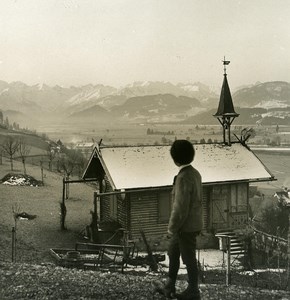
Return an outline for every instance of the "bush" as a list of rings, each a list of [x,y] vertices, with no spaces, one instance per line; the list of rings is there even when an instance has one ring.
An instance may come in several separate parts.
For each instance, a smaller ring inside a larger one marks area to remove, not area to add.
[[[289,221],[288,212],[286,208],[281,205],[277,204],[278,205],[272,205],[267,207],[263,209],[261,217],[262,225],[264,231],[269,234],[273,235],[277,235],[283,238],[287,239],[288,228],[289,226]]]

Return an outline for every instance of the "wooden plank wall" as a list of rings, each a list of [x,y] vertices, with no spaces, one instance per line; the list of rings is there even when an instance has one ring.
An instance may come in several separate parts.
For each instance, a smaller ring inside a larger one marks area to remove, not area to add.
[[[128,194],[127,194],[125,199],[122,199],[122,197],[118,195],[117,206],[118,211],[117,215],[118,221],[124,229],[129,230],[130,230],[130,224],[129,211],[130,205],[129,207],[130,199]]]
[[[129,205],[130,201],[128,196],[127,194],[125,199],[122,199],[121,195],[117,195],[117,219],[114,221],[117,221],[124,229],[129,230],[129,223],[130,225],[129,218]],[[100,220],[104,222],[108,221],[112,221],[112,219],[110,211],[110,197],[113,197],[111,196],[103,196],[101,200],[100,201]],[[105,178],[106,184],[106,188],[104,192],[112,192],[113,190],[106,176]]]
[[[143,193],[141,194],[131,194],[131,202],[130,200],[131,205],[130,209],[131,213],[131,229],[132,239],[140,237],[140,229],[142,229],[148,237],[152,238],[157,237],[161,235],[165,235],[167,231],[167,227],[168,223],[158,223],[158,198],[157,193]]]
[[[118,213],[117,220],[121,226],[131,232],[131,238],[139,238],[140,234],[140,229],[143,229],[145,233],[149,237],[156,237],[166,235],[168,223],[166,222],[159,222],[158,217],[158,194],[145,192],[136,194],[136,193],[127,194],[125,200],[118,196]],[[203,215],[204,229],[205,233],[210,228],[210,187],[204,187],[202,204],[203,208],[202,211]],[[110,214],[110,196],[103,196],[100,205],[100,211],[101,221],[112,221]],[[106,179],[106,192],[113,191],[108,181]],[[168,191],[168,197],[170,197],[170,191]]]
[[[206,232],[208,231],[210,224],[210,204],[209,206],[210,200],[210,187],[203,187],[203,194],[202,205],[203,223],[203,231]]]
[[[100,200],[100,221],[102,222],[111,221],[110,214],[110,196],[102,196]],[[112,192],[113,190],[106,176],[105,175],[106,188],[104,192]]]

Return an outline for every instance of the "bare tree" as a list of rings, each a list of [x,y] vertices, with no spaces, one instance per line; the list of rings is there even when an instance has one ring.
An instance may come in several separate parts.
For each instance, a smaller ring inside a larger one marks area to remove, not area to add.
[[[31,147],[27,145],[27,143],[23,140],[25,139],[20,139],[19,142],[19,146],[18,151],[22,161],[24,172],[25,176],[26,174],[26,164],[25,164],[27,156],[28,156],[31,150]]]
[[[65,179],[68,181],[72,173],[76,167],[77,165],[75,160],[74,160],[72,156],[69,156],[65,155],[61,157],[59,162],[60,168],[61,169],[64,171],[65,175]],[[65,188],[66,194],[66,199],[70,198],[69,197],[69,185],[67,182],[66,186],[66,190]]]
[[[84,158],[81,152],[76,150],[70,149],[66,149],[64,155],[60,158],[59,163],[60,169],[64,171],[66,179],[67,181],[75,170],[77,170],[79,174],[81,166],[84,164]],[[67,184],[66,189],[66,199],[70,198],[69,197],[69,184]]]
[[[53,159],[54,159],[56,155],[56,151],[55,148],[52,143],[48,143],[47,149],[46,150],[49,162],[49,170],[52,171],[52,165]]]
[[[254,138],[256,135],[256,133],[254,129],[252,128],[243,128],[241,132],[240,142],[241,141],[244,145],[249,140],[247,139]]]
[[[0,125],[2,125],[4,120],[3,113],[0,109]]]
[[[14,156],[17,152],[19,148],[19,139],[16,138],[12,136],[8,136],[4,141],[2,145],[2,149],[4,153],[6,153],[9,157],[10,159],[11,171],[13,171],[13,158]]]

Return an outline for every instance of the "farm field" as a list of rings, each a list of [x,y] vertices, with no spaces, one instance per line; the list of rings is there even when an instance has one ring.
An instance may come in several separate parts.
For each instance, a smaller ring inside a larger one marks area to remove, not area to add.
[[[162,138],[165,137],[169,140],[173,141],[175,137],[179,139],[185,139],[189,137],[190,139],[198,141],[203,138],[207,139],[209,138],[221,140],[221,131],[219,125],[215,126],[216,125],[203,126],[197,129],[195,125],[179,124],[165,124],[145,123],[147,124],[139,123],[140,124],[135,123],[127,124],[123,123],[118,125],[115,124],[97,125],[95,127],[91,124],[83,124],[79,127],[77,129],[70,126],[60,125],[51,125],[48,127],[40,127],[37,131],[46,133],[51,139],[56,140],[60,138],[64,143],[91,142],[93,140],[98,141],[103,138],[103,144],[116,145],[129,145],[148,144],[152,145],[156,143],[162,144]],[[154,134],[147,134],[148,129],[154,130]]]
[[[277,183],[278,185],[282,185],[290,188],[290,153],[289,154],[285,154],[280,152],[276,153],[257,153],[257,155],[264,163],[270,170],[277,179]]]
[[[202,139],[206,141],[212,140],[213,141],[222,142],[222,129],[218,122],[216,125],[200,125],[176,123],[131,123],[109,124],[80,124],[77,128],[70,125],[51,124],[47,126],[43,126],[36,129],[40,133],[44,133],[50,138],[55,141],[59,139],[66,144],[74,144],[84,142],[100,141],[102,139],[104,145],[137,145],[170,144],[175,138],[182,139],[189,139],[195,142],[200,142]],[[255,136],[250,139],[250,144],[262,144],[279,142],[284,145],[290,145],[290,127],[281,125],[279,133],[276,132],[276,126],[269,126],[265,127],[259,126],[233,125],[231,132],[240,138],[242,129],[247,128],[253,128],[255,131]],[[147,134],[149,129],[152,134]],[[232,141],[236,141],[235,136]]]
[[[267,152],[263,151],[264,152],[258,151],[254,151],[258,158],[259,158],[275,177],[276,181],[269,182],[263,183],[258,183],[257,186],[267,192],[265,193],[274,195],[275,191],[281,191],[282,187],[286,187],[290,188],[290,165],[289,161],[290,157],[290,152],[288,153],[276,151]]]

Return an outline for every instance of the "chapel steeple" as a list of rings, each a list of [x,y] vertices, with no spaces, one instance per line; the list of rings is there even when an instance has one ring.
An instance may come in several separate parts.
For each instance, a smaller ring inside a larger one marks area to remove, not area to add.
[[[226,144],[231,145],[230,127],[235,118],[239,116],[235,111],[232,99],[230,90],[227,79],[226,66],[231,62],[224,59],[223,61],[224,69],[224,78],[221,92],[219,104],[217,112],[213,116],[217,118],[223,128],[223,142]]]

